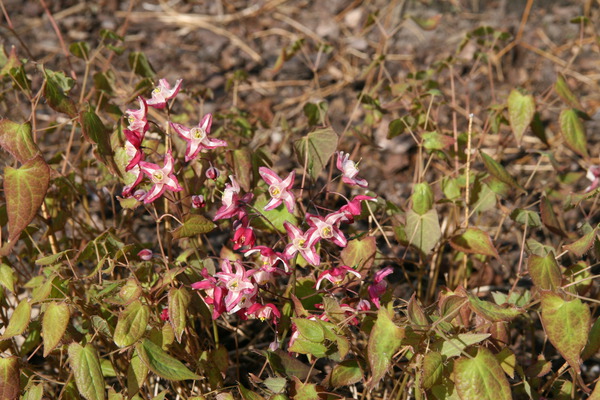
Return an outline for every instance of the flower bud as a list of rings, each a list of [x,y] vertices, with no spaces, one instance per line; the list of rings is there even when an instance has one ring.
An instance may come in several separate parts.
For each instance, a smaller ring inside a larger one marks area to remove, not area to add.
[[[192,195],[191,197],[192,203],[192,207],[196,209],[198,208],[202,208],[206,206],[206,203],[203,195]]]
[[[209,179],[215,180],[216,179],[220,176],[220,171],[216,168],[212,166],[206,170],[205,176]]]
[[[153,254],[152,250],[148,249],[144,249],[139,252],[138,251],[138,256],[141,260],[146,261],[152,260]]]

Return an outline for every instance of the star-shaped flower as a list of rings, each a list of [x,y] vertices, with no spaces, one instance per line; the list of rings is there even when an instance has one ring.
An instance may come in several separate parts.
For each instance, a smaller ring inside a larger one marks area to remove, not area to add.
[[[146,101],[147,105],[151,106],[158,109],[163,109],[166,105],[167,101],[175,97],[179,91],[181,87],[182,79],[177,80],[173,88],[172,89],[170,85],[166,79],[160,79],[159,84],[152,92],[152,98]]]
[[[288,235],[290,242],[286,247],[284,251],[284,255],[288,260],[294,257],[294,255],[299,251],[303,258],[311,264],[316,266],[320,264],[320,258],[315,248],[316,244],[320,238],[320,236],[316,234],[314,229],[310,229],[304,233],[297,227],[286,221],[283,223]]]
[[[259,173],[263,179],[269,186],[268,190],[271,197],[270,201],[264,208],[264,210],[271,210],[279,206],[283,201],[290,213],[294,211],[295,201],[293,194],[289,191],[294,183],[295,175],[295,171],[290,172],[287,178],[283,180],[274,172],[268,168],[264,167],[259,167]]]
[[[331,213],[324,217],[314,215],[306,213],[306,219],[309,225],[315,229],[315,233],[323,239],[331,241],[340,247],[345,247],[347,244],[347,240],[339,227],[340,222],[345,218],[345,214],[342,212],[334,212],[336,213]]]
[[[140,96],[138,98],[140,109],[136,110],[129,109],[125,111],[129,116],[127,117],[128,125],[127,129],[143,134],[148,130],[147,111],[148,108],[145,100]]]
[[[143,202],[147,204],[152,202],[161,196],[167,188],[168,189],[175,192],[183,190],[173,172],[174,159],[170,151],[168,151],[164,159],[164,164],[162,168],[158,167],[158,165],[152,163],[141,161],[139,163],[140,169],[149,176],[154,185],[148,193]]]
[[[208,138],[212,122],[212,114],[206,114],[197,126],[190,129],[181,124],[170,122],[171,127],[177,132],[180,137],[187,141],[187,145],[185,158],[185,162],[195,159],[199,153],[201,151],[223,146],[227,146],[227,142],[223,140]]]
[[[332,268],[332,269],[321,272],[314,287],[318,290],[322,281],[327,280],[333,284],[336,285],[342,282],[348,273],[355,275],[358,279],[362,278],[359,272],[347,266],[343,265],[341,266]]]
[[[352,185],[357,185],[364,188],[368,187],[368,182],[364,179],[362,179],[357,177],[359,171],[356,167],[355,163],[349,159],[350,154],[339,151],[341,152],[337,152],[338,157],[336,164],[337,168],[343,173],[342,180],[345,183]]]

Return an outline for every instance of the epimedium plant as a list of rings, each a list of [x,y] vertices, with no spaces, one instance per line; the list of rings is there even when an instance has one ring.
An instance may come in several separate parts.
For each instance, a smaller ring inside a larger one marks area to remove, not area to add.
[[[444,103],[429,108],[449,90],[436,81],[462,61],[450,58],[428,71],[412,74],[403,85],[390,85],[385,92],[363,92],[357,101],[365,115],[358,128],[366,131],[390,113],[384,106],[409,95],[412,104],[405,115],[391,117],[388,136],[411,135],[416,147],[415,180],[406,202],[398,205],[369,189],[375,183],[364,174],[355,138],[325,126],[327,107],[322,104],[304,106],[307,122],[315,127],[290,130],[292,161],[253,141],[257,128],[242,110],[204,114],[183,80],[158,79],[143,53],[130,52],[127,59],[137,82],[126,94],[118,93],[119,76],[99,69],[95,61],[102,52],[123,54],[122,38],[108,30],[93,52],[86,43],[72,43],[71,54],[81,59],[86,72],[81,81],[44,67],[35,69],[13,51],[1,58],[0,77],[31,110],[28,120],[0,120],[0,147],[12,156],[3,171],[2,243],[0,273],[3,331],[0,337],[0,398],[132,399],[199,398],[409,398],[424,399],[597,398],[600,392],[584,371],[585,360],[596,359],[600,343],[597,303],[598,288],[593,271],[598,245],[594,214],[599,189],[597,167],[589,166],[590,186],[564,198],[560,184],[572,186],[574,177],[566,173],[557,184],[537,184],[532,173],[527,181],[510,169],[505,144],[493,153],[485,145],[485,135],[495,135],[499,142],[525,146],[525,138],[536,137],[545,146],[539,154],[563,174],[556,158],[568,155],[590,164],[585,122],[587,115],[563,76],[558,75],[553,91],[565,106],[552,115],[569,150],[549,138],[540,123],[542,109],[538,94],[512,89],[500,104],[490,104],[488,124],[473,126],[473,115],[462,133],[439,124],[435,116]],[[70,130],[67,148],[56,157],[38,125],[42,97],[63,122],[47,127],[55,135]],[[516,272],[500,290],[483,290],[472,278],[478,272],[515,262]],[[482,48],[475,57],[485,57],[509,35],[482,27],[465,37]],[[566,213],[580,209],[586,218],[579,230],[566,228]],[[33,73],[44,79],[35,89]],[[500,212],[502,222],[490,223]],[[361,131],[355,136],[368,142]]]

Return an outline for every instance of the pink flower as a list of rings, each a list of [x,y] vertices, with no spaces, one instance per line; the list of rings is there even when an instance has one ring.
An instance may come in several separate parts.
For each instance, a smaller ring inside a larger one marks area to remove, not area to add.
[[[255,246],[245,252],[244,254],[246,257],[256,252],[260,252],[261,265],[260,269],[265,269],[270,270],[275,267],[275,265],[280,261],[284,266],[285,272],[288,272],[289,267],[285,259],[283,254],[275,251],[269,247],[265,246]]]
[[[148,130],[147,111],[147,105],[145,100],[140,96],[138,99],[140,106],[140,110],[133,110],[129,109],[124,111],[129,115],[127,119],[129,125],[128,125],[127,129],[143,134]]]
[[[203,195],[192,195],[191,198],[191,203],[192,207],[196,209],[198,208],[202,208],[206,206],[206,202]]]
[[[181,124],[170,122],[171,127],[177,132],[179,136],[187,142],[185,160],[186,162],[196,158],[200,151],[208,149],[212,149],[223,146],[227,146],[227,143],[223,140],[208,138],[212,122],[212,114],[206,114],[197,126],[190,129]]]
[[[253,193],[248,193],[240,198],[240,187],[232,175],[230,175],[231,184],[227,184],[223,192],[222,201],[223,205],[217,211],[213,219],[215,221],[220,219],[231,218],[235,216],[241,219],[246,213],[244,206],[253,199]]]
[[[139,165],[141,170],[150,177],[151,180],[154,185],[149,192],[147,196],[144,200],[146,204],[151,203],[162,195],[166,189],[177,192],[183,190],[174,174],[172,173],[174,160],[170,151],[168,151],[164,159],[164,166],[160,169],[156,164],[140,161]]]
[[[169,321],[169,315],[168,308],[164,308],[161,313],[160,316],[161,320],[167,322],[165,321]]]
[[[331,282],[332,284],[337,285],[343,281],[345,277],[348,273],[355,275],[358,279],[362,278],[360,274],[355,270],[347,266],[343,265],[342,266],[331,268],[333,269],[322,271],[320,274],[314,287],[318,290],[322,281],[327,280]]]
[[[252,247],[255,242],[255,237],[254,233],[253,228],[244,224],[240,224],[235,230],[233,240],[234,244],[233,249],[236,250],[246,246]]]
[[[360,215],[362,210],[361,203],[364,200],[375,200],[376,198],[371,196],[363,195],[357,195],[347,204],[341,207],[338,211],[344,214],[344,218],[342,218],[342,222],[354,223],[354,216]]]
[[[125,168],[125,171],[129,171],[139,164],[143,157],[143,153],[141,149],[141,145],[143,138],[143,134],[138,132],[126,129],[123,131],[126,138],[125,146],[125,150],[127,155],[130,160],[128,164]]]
[[[213,305],[213,311],[212,318],[217,319],[220,315],[226,311],[225,308],[224,299],[226,292],[223,288],[219,286],[217,281],[214,277],[210,276],[206,268],[202,269],[202,276],[206,279],[196,282],[191,285],[192,289],[205,291],[205,296],[202,297],[205,303],[209,305]]]
[[[290,172],[287,178],[283,180],[274,172],[268,168],[264,167],[259,167],[259,173],[263,179],[269,186],[268,190],[271,197],[270,201],[264,208],[264,210],[271,210],[279,206],[283,201],[290,213],[294,211],[295,202],[294,197],[289,191],[294,183],[295,171]]]
[[[167,101],[175,97],[179,91],[182,83],[182,79],[177,80],[174,87],[172,88],[166,79],[159,79],[159,85],[152,91],[152,95],[151,99],[146,101],[146,104],[155,108],[160,109],[165,108]]]
[[[311,264],[316,266],[320,264],[320,258],[315,248],[316,244],[320,238],[319,236],[314,234],[314,229],[310,229],[304,233],[297,227],[286,221],[283,223],[288,235],[290,242],[286,247],[284,251],[284,255],[289,261],[299,251],[303,258]]]
[[[308,224],[315,229],[315,233],[323,239],[331,241],[340,247],[345,247],[347,243],[347,240],[339,228],[340,221],[345,217],[344,213],[337,212],[335,213],[331,213],[324,217],[306,214]]]
[[[272,317],[274,323],[277,323],[277,319],[281,318],[281,314],[277,308],[271,303],[264,305],[258,304],[260,303],[255,303],[247,309],[247,315],[253,317],[261,319],[263,321],[270,319]]]
[[[206,170],[205,175],[208,179],[214,180],[218,178],[220,175],[220,171],[216,168],[211,165],[211,167],[210,167]]]
[[[593,182],[583,191],[586,193],[590,192],[594,190],[598,187],[600,186],[600,166],[591,166],[588,170],[586,176],[586,178]]]
[[[361,179],[357,177],[359,171],[356,167],[355,163],[349,159],[350,154],[346,153],[339,151],[341,152],[337,152],[338,157],[336,164],[337,168],[343,173],[342,177],[342,181],[348,184],[353,185],[357,185],[364,188],[368,187],[368,183],[365,179]]]
[[[380,308],[380,304],[379,299],[385,292],[387,287],[387,282],[382,280],[387,276],[393,273],[393,267],[386,267],[375,274],[374,280],[374,284],[369,286],[368,291],[371,301],[378,308]]]
[[[153,258],[153,254],[152,250],[148,249],[144,249],[140,251],[137,254],[140,259],[144,261],[149,261]]]
[[[251,305],[250,300],[257,292],[257,287],[249,280],[252,272],[246,271],[244,267],[240,261],[234,261],[235,273],[233,272],[230,261],[225,258],[221,264],[221,271],[214,275],[223,283],[228,291],[225,300],[225,308],[228,313],[233,313],[242,308],[246,308]]]

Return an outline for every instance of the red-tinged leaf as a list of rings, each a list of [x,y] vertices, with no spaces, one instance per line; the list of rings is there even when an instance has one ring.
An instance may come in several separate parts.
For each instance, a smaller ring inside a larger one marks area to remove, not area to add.
[[[267,351],[266,354],[267,359],[272,369],[278,373],[290,377],[294,376],[300,379],[305,380],[307,377],[315,375],[317,372],[312,368],[301,361],[297,358],[291,356],[286,352],[278,348],[275,352]]]
[[[459,334],[450,338],[439,340],[433,343],[432,348],[435,351],[439,351],[443,357],[448,358],[459,356],[467,347],[480,342],[490,337],[491,333],[465,333],[463,334]]]
[[[232,154],[233,158],[234,173],[236,178],[236,180],[242,189],[247,192],[251,190],[252,178],[253,177],[252,170],[252,156],[248,148],[243,148],[234,150]]]
[[[346,247],[342,250],[340,255],[344,264],[358,270],[369,270],[373,264],[377,249],[375,236],[368,236],[361,239],[354,239],[349,241]]]
[[[516,357],[515,353],[511,351],[508,347],[504,347],[499,353],[495,354],[496,359],[497,359],[505,373],[513,379],[514,379],[515,368],[517,364]]]
[[[38,155],[17,169],[7,166],[4,171],[5,176],[4,183],[4,187],[9,226],[9,242],[14,243],[18,238],[20,234],[28,225],[36,215],[43,201],[47,191],[50,179],[50,169],[42,157]]]
[[[540,204],[540,210],[542,223],[552,232],[559,235],[563,237],[567,236],[562,227],[561,224],[556,215],[549,200],[548,200],[546,196],[542,196]]]
[[[31,305],[28,299],[24,299],[18,304],[10,318],[9,322],[2,336],[0,336],[0,341],[12,338],[23,333],[29,324],[31,315]]]
[[[70,365],[74,375],[76,384],[80,394],[87,400],[105,400],[105,382],[103,377],[99,358],[95,348],[90,343],[84,347],[74,341],[69,347],[68,352]]]
[[[574,109],[562,110],[559,118],[559,122],[563,136],[567,145],[575,152],[583,157],[588,158],[589,156],[587,149],[587,141],[585,128],[577,113]]]
[[[577,97],[573,93],[570,89],[563,76],[559,74],[556,81],[554,88],[555,91],[567,105],[571,107],[579,110],[583,110],[583,108]]]
[[[582,352],[581,356],[584,361],[593,355],[600,350],[600,318],[597,318],[591,328],[588,336],[588,340],[586,345]]]
[[[514,307],[505,308],[496,304],[480,299],[473,295],[469,294],[468,296],[470,308],[481,317],[491,322],[510,321],[523,313],[524,310]]]
[[[19,124],[3,118],[0,122],[0,146],[23,164],[37,155],[40,151],[33,139],[31,132],[31,125],[28,123]]]
[[[578,374],[580,371],[580,355],[588,340],[588,335],[590,328],[590,322],[591,316],[589,307],[578,299],[567,301],[563,300],[559,295],[549,292],[542,292],[541,305],[542,314],[541,318],[544,329],[549,340],[561,355]]]
[[[43,383],[38,383],[40,384],[33,385],[29,387],[22,397],[23,400],[42,400],[44,391],[43,388]],[[111,399],[109,398],[109,400],[113,400]]]
[[[211,232],[216,226],[212,221],[201,215],[197,214],[189,214],[184,217],[183,225],[179,227],[172,231],[172,235],[175,240],[183,238],[193,237],[199,235]]]
[[[527,368],[525,372],[526,376],[533,378],[534,377],[541,377],[551,372],[552,370],[552,362],[548,361],[543,359],[538,360]]]
[[[323,328],[319,321],[302,318],[292,318],[293,323],[295,324],[300,335],[308,340],[312,342],[318,343],[322,343],[325,338],[325,333]]]
[[[588,252],[596,240],[597,234],[597,227],[582,237],[574,242],[563,246],[563,248],[573,253],[578,257],[582,257],[586,253]]]
[[[536,255],[530,255],[528,262],[528,271],[534,283],[539,289],[546,290],[554,290],[560,286],[562,278],[560,269],[555,259],[553,252],[549,252],[544,258]]]
[[[45,80],[44,89],[44,96],[48,103],[48,105],[56,111],[64,113],[74,119],[77,115],[77,108],[74,102],[65,92],[74,82],[71,78],[67,78],[62,72],[55,72],[48,69],[44,69]]]
[[[16,53],[16,47],[11,46],[10,54],[7,55],[5,50],[3,46],[0,52],[0,60],[1,58],[0,67],[0,77],[10,74],[11,69],[16,68],[22,65],[22,64],[18,57]]]
[[[433,193],[430,186],[426,183],[416,183],[413,188],[413,193],[411,197],[412,203],[412,209],[419,215],[423,215],[432,209],[434,201]]]
[[[443,150],[447,149],[455,143],[455,139],[451,136],[446,135],[435,132],[428,132],[423,134],[422,133],[423,147],[428,150]]]
[[[430,321],[427,315],[423,309],[420,302],[416,299],[416,292],[411,298],[408,303],[407,308],[407,313],[409,320],[412,324],[416,325],[421,328],[429,326]]]
[[[155,344],[149,339],[145,339],[136,345],[136,349],[141,359],[148,368],[159,376],[165,379],[177,381],[181,380],[200,379],[202,378],[191,371],[182,363],[168,354],[159,346]]]
[[[120,313],[114,333],[113,338],[114,342],[120,347],[124,347],[132,345],[142,337],[146,331],[148,325],[150,310],[148,306],[143,305],[138,299],[130,304]]]
[[[427,390],[431,388],[439,382],[442,376],[443,372],[443,359],[442,355],[438,352],[433,351],[429,351],[424,355],[422,363],[422,371],[423,371],[421,384],[423,389]]]
[[[301,166],[306,166],[307,172],[312,179],[315,181],[337,148],[338,140],[337,134],[329,128],[313,131],[306,136],[294,142],[294,146],[298,161]]]
[[[13,400],[18,399],[20,388],[20,382],[19,377],[20,373],[18,363],[20,359],[16,356],[10,356],[6,357],[0,357],[0,399]]]
[[[441,237],[441,230],[439,222],[439,218],[436,210],[432,209],[422,215],[419,215],[411,209],[406,212],[406,224],[405,226],[406,242],[420,250],[424,255],[428,255],[433,249]]]
[[[489,173],[491,175],[502,182],[519,190],[524,191],[524,188],[517,183],[515,179],[511,176],[501,164],[496,161],[491,157],[483,152],[480,152],[484,165]]]
[[[394,314],[392,308],[388,309],[382,307],[377,314],[377,318],[369,336],[367,352],[368,352],[368,359],[372,375],[368,384],[372,388],[385,376],[391,364],[392,357],[399,348],[405,335],[405,330],[396,325],[392,320]]]
[[[169,321],[172,327],[178,342],[181,342],[181,338],[186,326],[187,316],[189,311],[188,309],[191,299],[190,295],[186,288],[182,287],[170,289],[168,296],[168,301]]]
[[[470,254],[477,254],[491,256],[499,258],[497,251],[492,242],[489,234],[477,228],[468,228],[461,234],[453,237],[450,241],[450,245],[455,249],[462,252]]]
[[[508,110],[508,115],[511,128],[519,146],[521,145],[522,137],[528,127],[533,119],[535,112],[535,101],[532,95],[524,95],[518,89],[513,89],[510,93],[507,100]]]
[[[68,305],[65,303],[52,302],[47,305],[42,317],[42,334],[44,347],[43,356],[46,357],[60,342],[66,330],[70,317],[70,310]]]
[[[131,357],[127,372],[127,388],[129,396],[131,397],[138,393],[140,389],[148,374],[149,370],[139,357],[137,351],[134,351]]]
[[[315,384],[307,383],[302,382],[300,379],[294,376],[292,377],[293,381],[293,391],[292,398],[295,400],[316,400],[320,398]]]
[[[338,387],[352,385],[359,382],[363,379],[364,374],[357,360],[345,360],[336,365],[331,372],[329,378],[329,384],[334,387]]]
[[[471,358],[463,357],[455,361],[454,368],[455,385],[461,400],[499,400],[512,399],[510,386],[504,372],[493,354],[487,348],[479,347],[475,356]]]

